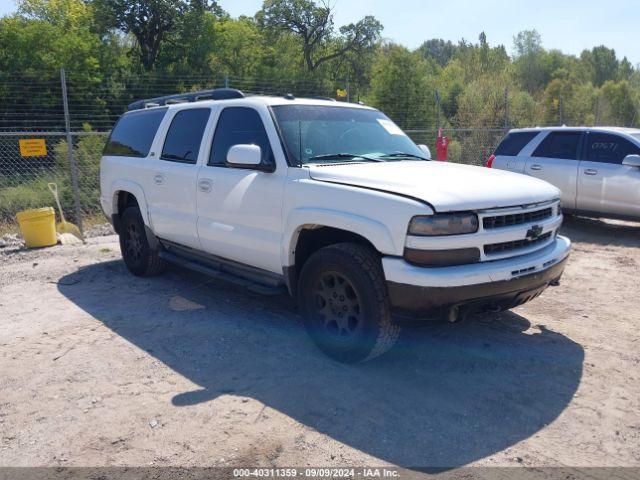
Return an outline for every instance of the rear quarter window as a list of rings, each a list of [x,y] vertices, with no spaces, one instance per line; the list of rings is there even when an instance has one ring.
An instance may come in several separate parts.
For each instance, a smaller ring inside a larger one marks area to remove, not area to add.
[[[517,156],[520,152],[539,132],[511,132],[501,142],[495,150],[494,155],[509,156]]]
[[[211,110],[207,108],[203,109],[187,109],[177,112],[173,119],[166,136],[160,159],[185,163],[196,163],[206,125],[207,125]]]
[[[127,156],[138,157],[146,157],[150,149],[159,126],[166,112],[166,108],[161,109],[141,110],[124,114],[118,121],[112,131],[104,150],[103,155]]]

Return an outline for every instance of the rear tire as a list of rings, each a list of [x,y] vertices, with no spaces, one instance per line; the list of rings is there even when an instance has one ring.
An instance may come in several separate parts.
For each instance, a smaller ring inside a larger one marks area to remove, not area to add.
[[[386,285],[379,256],[370,248],[361,245],[349,243],[341,243],[322,248],[311,256],[305,263],[301,271],[298,288],[298,300],[304,323],[309,334],[319,348],[331,358],[344,363],[355,363],[372,359],[388,351],[395,344],[400,332],[400,327],[392,321]]]
[[[159,251],[151,249],[146,236],[145,225],[138,207],[127,207],[121,217],[119,240],[120,246],[123,259],[129,271],[136,276],[150,276],[160,274],[166,267],[166,263],[163,259],[159,257]]]

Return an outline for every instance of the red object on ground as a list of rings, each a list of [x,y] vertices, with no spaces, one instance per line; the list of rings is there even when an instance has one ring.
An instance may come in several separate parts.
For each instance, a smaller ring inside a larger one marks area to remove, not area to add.
[[[436,159],[439,161],[447,161],[447,156],[448,146],[450,141],[447,137],[442,135],[442,129],[439,129],[437,138],[436,143]]]
[[[492,154],[488,159],[487,164],[486,162],[486,167],[488,168],[492,168],[492,165],[495,159],[495,155]]]

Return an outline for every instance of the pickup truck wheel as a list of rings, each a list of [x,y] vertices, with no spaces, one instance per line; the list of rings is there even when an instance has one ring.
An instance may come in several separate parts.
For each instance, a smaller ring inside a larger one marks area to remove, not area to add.
[[[151,249],[146,236],[144,223],[138,207],[129,207],[123,213],[121,219],[121,228],[119,236],[120,247],[123,259],[129,271],[137,276],[149,276],[159,274],[165,269],[166,265],[165,261],[159,257],[158,251]]]
[[[393,346],[398,337],[400,329],[391,319],[386,286],[380,260],[377,254],[369,248],[356,244],[344,243],[329,246],[321,249],[315,253],[305,262],[300,275],[298,297],[305,327],[314,341],[323,352],[335,360],[346,363],[355,363],[371,359],[384,353]]]

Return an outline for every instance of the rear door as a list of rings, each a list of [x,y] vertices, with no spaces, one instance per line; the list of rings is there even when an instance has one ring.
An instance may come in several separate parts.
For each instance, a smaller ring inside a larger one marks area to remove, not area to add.
[[[640,168],[622,165],[622,161],[627,154],[640,154],[640,148],[629,140],[617,134],[590,131],[586,136],[584,153],[579,165],[578,184],[578,202],[577,206],[579,210],[602,213],[606,215],[635,216],[640,217]]]
[[[200,154],[202,140],[211,112],[211,108],[190,108],[177,111],[170,122],[159,157],[153,161],[153,167],[149,172],[150,178],[147,187],[149,211],[154,232],[160,238],[194,248],[200,248],[197,232],[196,186],[199,166],[197,162]]]
[[[510,132],[499,144],[494,153],[494,159],[491,167],[511,171],[518,173],[524,173],[526,158],[525,153],[526,147],[542,132],[538,131],[525,131],[523,132]]]
[[[567,209],[576,209],[577,185],[577,177],[579,161],[579,148],[582,132],[578,131],[550,131],[526,161],[525,174],[547,181],[560,189],[562,202]]]

